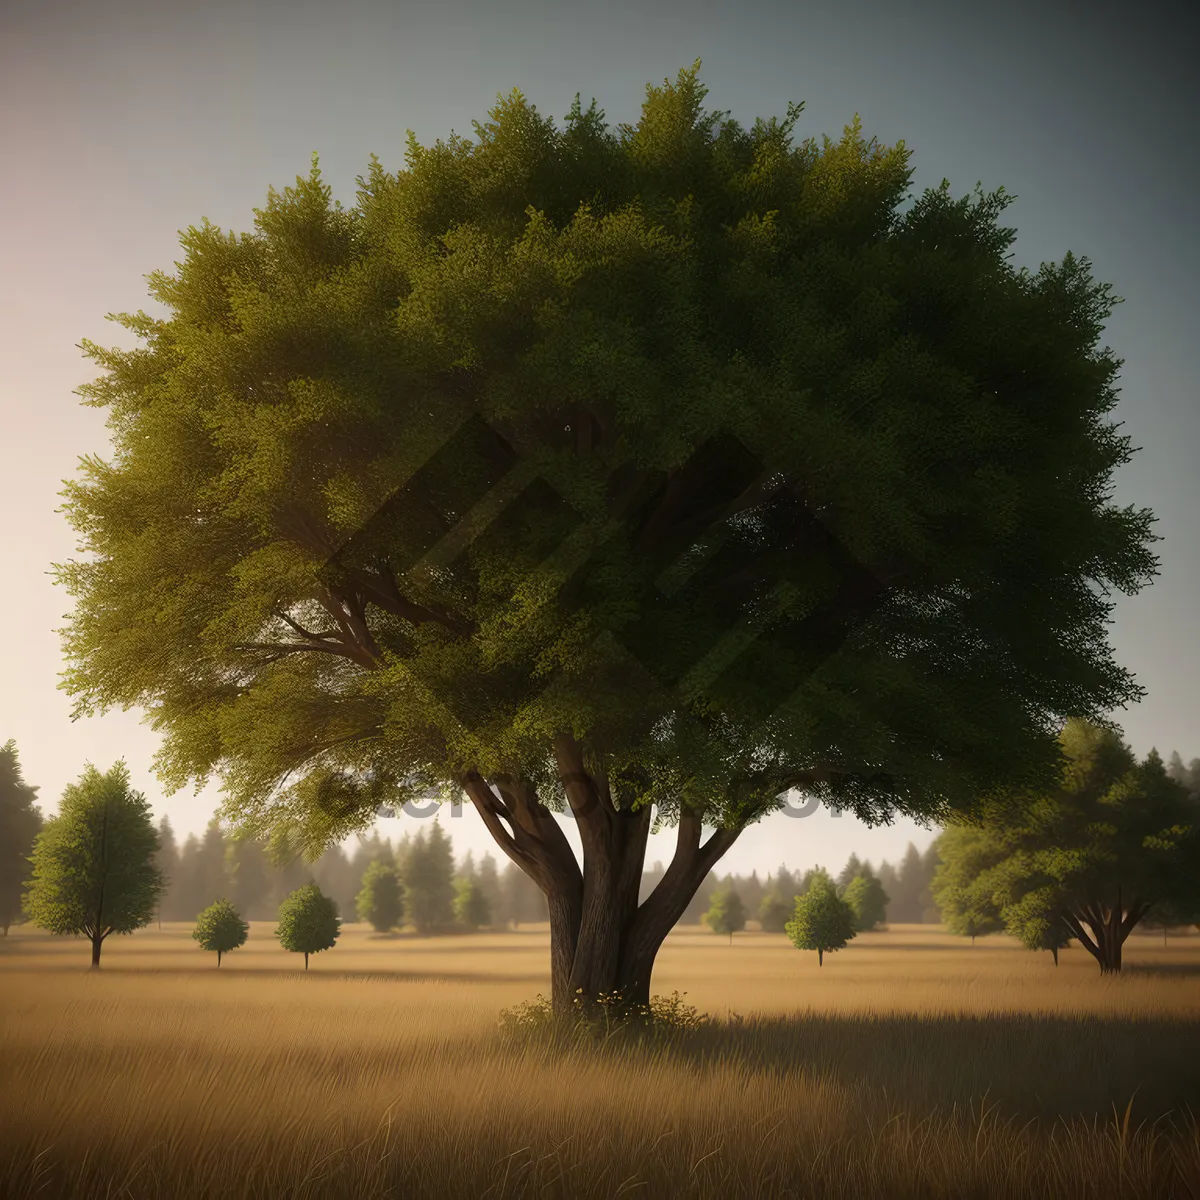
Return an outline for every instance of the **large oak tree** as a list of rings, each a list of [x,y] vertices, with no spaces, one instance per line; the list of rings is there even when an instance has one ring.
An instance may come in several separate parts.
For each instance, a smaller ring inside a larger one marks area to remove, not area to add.
[[[1061,717],[1102,713],[1139,693],[1105,641],[1110,588],[1133,593],[1154,574],[1149,512],[1113,505],[1109,477],[1131,448],[1108,419],[1119,363],[1096,340],[1115,299],[1074,256],[1030,274],[1009,264],[1004,191],[953,200],[946,184],[908,202],[908,150],[863,140],[857,119],[840,141],[792,143],[799,107],[749,128],[705,108],[697,66],[648,91],[638,124],[614,128],[577,101],[560,128],[514,91],[469,138],[409,145],[406,168],[390,175],[374,158],[352,210],[333,203],[316,170],[258,210],[252,235],[190,227],[176,271],[148,276],[166,316],[116,316],[143,344],[131,352],[84,345],[105,374],[82,393],[110,413],[114,457],[87,459],[65,498],[86,554],[60,571],[77,604],[65,639],[78,710],[141,704],[165,736],[160,772],[171,786],[220,774],[231,818],[312,854],[407,796],[466,793],[503,851],[543,889],[549,903],[555,1003],[617,989],[644,1003],[656,951],[703,879],[744,829],[798,787],[876,822],[898,813],[945,817],[998,787],[1051,778]],[[656,823],[677,826],[676,855],[652,894],[637,903],[647,836]],[[574,816],[583,847],[578,861],[554,812]]]
[[[1176,912],[1181,924],[1200,915],[1200,806],[1181,783],[1169,777],[1156,750],[1139,763],[1114,730],[1072,719],[1060,735],[1065,758],[1057,785],[1035,794],[996,797],[980,815],[981,825],[950,828],[939,840],[941,859],[934,889],[954,931],[962,933],[967,920],[978,921],[982,933],[1002,926],[1030,948],[1056,951],[1073,938],[1094,957],[1104,975],[1121,971],[1123,945],[1139,923],[1156,910]]]

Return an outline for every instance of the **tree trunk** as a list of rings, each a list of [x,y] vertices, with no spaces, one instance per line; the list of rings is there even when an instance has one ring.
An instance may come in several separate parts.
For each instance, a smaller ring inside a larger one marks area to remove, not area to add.
[[[10,922],[6,919],[3,923],[3,936],[7,938],[9,931]]]
[[[1122,951],[1124,941],[1152,906],[1152,902],[1133,898],[1127,909],[1123,905],[1122,889],[1118,886],[1116,890],[1116,903],[1108,909],[1099,900],[1083,904],[1065,914],[1064,921],[1070,933],[1096,960],[1103,975],[1120,973],[1122,966]]]
[[[99,969],[100,963],[101,949],[104,936],[98,933],[92,936],[91,940],[92,948],[91,969]]]
[[[585,765],[583,747],[567,734],[555,739],[556,764],[583,846],[582,870],[560,826],[528,780],[506,775],[486,780],[477,772],[467,772],[462,785],[501,850],[542,888],[550,911],[552,1008],[561,1016],[607,995],[626,1005],[648,1006],[653,965],[659,948],[716,862],[736,840],[739,830],[717,829],[703,842],[701,816],[685,807],[679,816],[675,857],[651,894],[639,905],[639,892],[652,813],[650,807],[622,807],[611,793],[604,768]]]
[[[1054,964],[1057,968],[1059,964],[1059,951],[1058,947],[1052,947],[1052,953]]]
[[[305,970],[308,971],[309,961],[309,956],[308,952],[304,952],[305,966]]]
[[[729,944],[731,947],[732,941],[732,929],[729,933]]]
[[[818,953],[819,967],[823,967],[823,949],[818,948]]]
[[[219,969],[221,965],[222,953],[219,949],[217,952],[218,964],[217,963]]]

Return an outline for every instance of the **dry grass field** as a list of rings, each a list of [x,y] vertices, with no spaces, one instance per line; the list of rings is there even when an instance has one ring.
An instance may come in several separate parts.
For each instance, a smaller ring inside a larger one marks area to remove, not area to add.
[[[749,932],[727,941],[696,928],[673,933],[659,960],[655,991],[677,991],[716,1020],[701,1030],[650,1043],[617,1035],[599,1046],[523,1040],[498,1030],[498,1012],[547,989],[547,936],[544,929],[435,939],[381,937],[349,925],[335,950],[313,957],[311,970],[278,948],[264,922],[219,970],[178,925],[108,941],[100,973],[89,973],[87,943],[16,928],[0,945],[0,1195],[7,1197],[556,1197],[1005,1197],[1200,1196],[1200,1138],[1191,1112],[1200,1113],[1200,935],[1130,939],[1125,975],[1104,981],[1082,950],[1066,951],[1060,968],[1000,937],[970,945],[930,927],[908,926],[862,937],[818,968],[815,954],[798,954],[782,937]]]

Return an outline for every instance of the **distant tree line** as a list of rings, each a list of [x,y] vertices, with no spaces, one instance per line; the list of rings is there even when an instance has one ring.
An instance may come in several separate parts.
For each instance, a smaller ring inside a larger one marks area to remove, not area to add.
[[[421,934],[456,928],[516,927],[549,919],[544,897],[533,882],[510,863],[501,871],[490,853],[477,863],[469,852],[456,866],[450,839],[440,822],[404,835],[394,844],[375,831],[345,846],[333,845],[311,864],[298,857],[277,863],[267,842],[229,837],[217,821],[211,821],[202,836],[190,835],[179,845],[168,817],[158,823],[158,865],[167,881],[157,916],[160,921],[190,921],[219,896],[227,896],[238,912],[249,921],[273,918],[283,900],[299,888],[313,882],[334,901],[344,921],[367,920],[382,930],[410,924]],[[374,890],[395,890],[394,914],[385,906],[376,912],[373,905]]]
[[[1109,973],[1121,969],[1121,946],[1137,926],[1163,929],[1200,922],[1200,758],[1186,765],[1176,752],[1165,765],[1156,750],[1139,762],[1113,730],[1070,720],[1061,734],[1064,768],[1058,786],[1012,803],[982,804],[976,823],[951,825],[922,853],[911,842],[899,864],[874,867],[852,855],[835,878],[818,866],[797,875],[783,867],[765,877],[710,874],[683,914],[682,924],[702,921],[731,940],[753,920],[766,932],[786,933],[796,946],[822,955],[883,924],[936,921],[970,940],[1003,929],[1031,949],[1057,952],[1075,940]],[[91,766],[64,792],[58,814],[45,823],[33,802],[38,790],[24,781],[13,742],[0,748],[0,917],[4,928],[26,916],[51,932],[88,936],[96,966],[104,939],[159,920],[196,922],[195,940],[220,958],[246,941],[246,921],[278,916],[280,942],[304,956],[331,947],[343,919],[362,919],[381,932],[411,925],[419,934],[545,922],[546,900],[527,875],[510,865],[501,873],[490,854],[477,864],[470,852],[456,865],[449,836],[438,822],[405,835],[394,845],[376,831],[347,848],[334,845],[313,862],[282,860],[262,841],[227,837],[217,821],[179,846],[167,817],[154,828],[146,798],[132,789],[123,762],[104,774]],[[661,862],[643,874],[642,896],[648,895],[664,874]]]

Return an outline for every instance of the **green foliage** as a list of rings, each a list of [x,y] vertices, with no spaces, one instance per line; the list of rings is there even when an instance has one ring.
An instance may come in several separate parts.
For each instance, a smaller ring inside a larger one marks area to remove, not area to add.
[[[1076,938],[1098,961],[1103,972],[1120,970],[1121,946],[1132,930],[1157,906],[1170,906],[1182,916],[1200,913],[1200,810],[1185,785],[1169,777],[1155,750],[1140,764],[1112,729],[1072,719],[1060,734],[1065,761],[1057,786],[1038,793],[997,798],[987,809],[981,827],[947,830],[942,839],[943,868],[939,871],[938,890],[948,903],[1002,924],[1031,948],[1056,950],[1068,936]]]
[[[439,823],[433,822],[428,830],[420,830],[410,844],[403,867],[403,874],[409,918],[419,934],[427,935],[452,926],[455,918],[454,905],[455,895],[453,850],[449,838]]]
[[[38,789],[24,781],[19,763],[15,742],[11,740],[0,747],[0,926],[7,937],[10,925],[22,921],[22,890],[35,840],[43,825],[40,809],[34,803]]]
[[[239,910],[252,917],[266,909],[271,890],[272,866],[266,848],[260,840],[252,838],[233,838],[224,844],[224,872],[233,896],[233,902]]]
[[[276,936],[285,950],[304,954],[306,971],[310,955],[334,947],[340,931],[340,921],[335,903],[322,893],[316,883],[310,883],[292,892],[280,905]]]
[[[843,949],[856,935],[856,916],[850,905],[837,894],[836,884],[824,870],[815,872],[806,890],[796,898],[793,916],[786,926],[786,934],[798,950],[817,950],[821,966],[824,953]]]
[[[731,884],[726,884],[714,891],[710,899],[710,907],[703,917],[704,922],[716,933],[727,934],[731,943],[733,933],[744,930],[746,922],[746,915],[741,897]]]
[[[131,789],[127,767],[120,761],[103,775],[90,764],[77,782],[66,787],[56,816],[49,820],[35,842],[26,908],[30,919],[53,934],[88,936],[93,942],[93,965],[99,965],[100,945],[111,933],[125,934],[147,925],[153,919],[164,882],[155,863],[158,845],[148,803],[142,794]]]
[[[220,899],[212,904],[198,915],[197,923],[192,935],[203,950],[216,953],[219,968],[223,954],[243,946],[248,936],[249,926],[232,903],[225,899]]]
[[[760,927],[764,932],[783,933],[794,908],[794,896],[788,897],[775,885],[765,893],[760,903],[759,914]]]
[[[486,894],[476,881],[470,878],[462,878],[457,883],[453,909],[455,918],[458,924],[469,929],[476,929],[490,925],[492,920],[490,907]]]
[[[1059,950],[1069,945],[1071,934],[1066,922],[1063,902],[1059,890],[1053,884],[1028,890],[1003,907],[1003,927],[1027,949],[1052,952],[1057,966]]]
[[[970,938],[973,944],[976,937],[999,931],[1004,928],[1004,921],[994,897],[994,880],[989,871],[1006,856],[1003,844],[993,828],[950,826],[939,838],[939,859],[931,889],[946,929],[953,934]]]
[[[356,906],[358,919],[370,923],[376,932],[387,932],[403,923],[404,911],[404,900],[403,887],[394,865],[385,859],[377,859],[370,862],[362,878],[361,889],[357,895]]]
[[[871,874],[860,873],[854,876],[847,884],[841,894],[843,899],[850,907],[854,914],[856,932],[864,932],[872,930],[885,922],[888,898],[879,880]]]
[[[668,822],[685,801],[712,824],[735,829],[775,808],[782,790],[803,775],[817,793],[873,820],[897,811],[942,818],[1002,786],[1043,782],[1056,770],[1055,714],[1106,712],[1140,693],[1106,644],[1110,589],[1133,593],[1154,574],[1149,512],[1110,503],[1109,478],[1131,447],[1110,419],[1119,362],[1098,339],[1116,299],[1073,255],[1031,273],[1012,267],[1004,191],[953,199],[947,183],[909,204],[909,149],[864,139],[857,117],[839,140],[791,142],[801,107],[748,128],[705,107],[697,65],[647,93],[638,124],[610,130],[595,105],[557,125],[513,91],[475,132],[424,148],[411,136],[405,167],[391,175],[373,158],[351,209],[335,204],[317,169],[266,200],[249,235],[189,227],[176,273],[151,273],[150,292],[169,312],[113,317],[142,341],[130,352],[83,343],[103,374],[80,393],[109,415],[113,460],[87,459],[64,499],[84,553],[57,571],[76,603],[64,646],[77,711],[145,704],[165,737],[160,768],[172,786],[221,774],[228,813],[248,832],[288,827],[311,852],[371,822],[378,806],[461,781],[464,770],[522,772],[561,804],[547,749],[555,731],[575,728],[600,746],[624,804],[658,803]],[[498,429],[520,456],[511,491],[540,476],[533,500],[430,570],[409,569],[472,502],[484,462],[453,439],[472,415]],[[456,468],[422,519],[380,505],[441,452]],[[708,572],[686,614],[664,605],[656,580],[685,551]],[[727,672],[702,653],[751,620],[756,631]],[[684,671],[677,688],[628,665],[628,654]],[[736,453],[706,451],[738,442],[757,460],[741,477]]]

